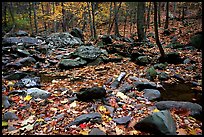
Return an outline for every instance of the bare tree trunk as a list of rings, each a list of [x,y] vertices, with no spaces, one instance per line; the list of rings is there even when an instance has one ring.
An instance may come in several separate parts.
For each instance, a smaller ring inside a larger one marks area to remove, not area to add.
[[[55,18],[53,22],[53,26],[54,34],[57,30],[56,29],[56,19]],[[53,9],[53,16],[55,12],[55,2],[52,3]]]
[[[151,6],[151,2],[149,2],[149,4],[147,16],[147,27],[145,28],[149,29],[150,22],[150,18],[151,14],[150,15]]]
[[[128,13],[128,12],[127,8],[126,11],[124,23],[124,34],[123,34],[125,38],[125,36],[126,26]]]
[[[38,27],[37,22],[36,9],[36,2],[32,2],[34,14],[34,21],[35,29],[35,33],[38,34]]]
[[[164,59],[165,59],[165,53],[160,42],[158,33],[158,29],[157,16],[157,2],[154,2],[154,20],[155,34],[156,43],[159,48],[161,54],[161,58]]]
[[[144,41],[146,37],[145,35],[144,28],[144,15],[145,9],[144,11],[145,7],[145,2],[138,2],[138,4],[137,9],[138,7],[137,11],[138,9],[137,16],[137,28],[138,38],[140,42]]]
[[[174,2],[173,7],[173,12],[176,13],[176,9],[177,7],[176,2]]]
[[[111,26],[111,22],[112,12],[112,3],[111,1],[110,7],[109,20],[108,29],[107,34],[110,35],[110,34],[111,28],[110,30]]]
[[[93,26],[93,36],[95,40],[97,37],[96,31],[95,18],[95,3],[93,2],[91,2],[92,10],[92,18],[93,24],[92,22]]]
[[[132,28],[133,20],[132,15],[133,11],[131,9],[130,12],[130,36],[132,32]]]
[[[113,25],[115,21],[115,16],[113,20],[113,21],[110,26],[109,31],[110,32],[111,32]],[[122,2],[120,2],[118,8],[117,13],[118,13],[121,6]],[[110,34],[110,33],[109,32],[109,34]]]
[[[83,15],[83,22],[82,31],[84,31],[86,27],[87,23],[87,16],[86,7],[84,7],[84,11],[82,17]]]
[[[47,32],[47,27],[46,22],[44,18],[45,13],[44,8],[44,6],[42,2],[41,5],[43,16],[44,28]]]
[[[32,19],[32,6],[30,1],[29,3],[29,16],[30,24],[31,34],[33,35],[34,34],[33,30]]]
[[[62,31],[65,32],[66,32],[66,28],[65,17],[65,11],[63,2],[61,2],[62,10],[62,17],[63,15],[62,24]]]
[[[93,27],[91,15],[90,6],[88,1],[87,3],[88,9],[89,15],[88,13],[89,17],[89,23],[90,25],[91,37],[93,37]]]
[[[118,17],[117,4],[118,3],[114,2],[114,11],[115,25],[115,30],[114,28],[115,32],[114,30],[116,36],[120,37],[118,25]]]
[[[164,28],[166,31],[168,28],[168,26],[169,22],[168,24],[169,20],[168,22],[169,18],[169,2],[167,2],[166,5],[166,20]]]
[[[3,2],[2,4],[4,8],[3,9],[4,24],[4,27],[7,27],[7,20],[6,22],[7,18],[7,13],[6,15],[7,9],[7,2]]]
[[[161,3],[159,1],[158,6],[158,24],[160,28],[161,26]]]
[[[13,7],[12,2],[10,2],[9,9],[10,14],[12,19],[13,25],[14,26],[16,26],[16,22],[13,14],[13,9],[12,11]]]

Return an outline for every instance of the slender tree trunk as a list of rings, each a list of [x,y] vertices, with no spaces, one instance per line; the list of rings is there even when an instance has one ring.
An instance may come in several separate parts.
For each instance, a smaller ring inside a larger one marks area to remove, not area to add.
[[[87,23],[87,14],[84,8],[83,18],[84,22],[83,21],[82,31],[86,31],[86,28],[85,30]]]
[[[93,28],[93,36],[95,40],[97,37],[96,31],[95,18],[95,3],[93,2],[91,2],[92,10],[92,14]]]
[[[53,28],[54,34],[57,30],[56,29],[56,19],[54,17],[53,24]],[[53,9],[53,16],[55,12],[55,2],[52,3]]]
[[[33,35],[34,34],[33,30],[32,19],[32,6],[30,1],[29,3],[29,16],[30,24],[31,34]]]
[[[65,32],[66,32],[66,28],[65,19],[65,11],[63,2],[61,2],[62,10],[62,17],[63,15],[62,24],[62,31]]]
[[[125,36],[126,26],[128,13],[128,12],[127,8],[126,11],[124,23],[124,34],[123,34],[125,38]]]
[[[133,20],[132,15],[133,11],[131,9],[130,11],[130,36],[132,33],[132,28]]]
[[[161,26],[161,3],[159,1],[158,6],[158,24],[160,28]]]
[[[13,7],[12,2],[10,2],[9,9],[10,14],[12,19],[13,25],[14,26],[16,26],[16,22],[13,14]]]
[[[176,13],[177,3],[175,1],[173,5],[173,9],[174,15]]]
[[[37,22],[37,18],[36,13],[37,15],[36,10],[36,2],[32,2],[34,14],[34,21],[35,29],[35,33],[38,34],[38,27]]]
[[[114,11],[115,25],[115,31],[114,31],[116,36],[120,37],[118,25],[118,17],[117,4],[118,3],[114,2]]]
[[[4,27],[7,27],[7,13],[6,15],[7,9],[7,2],[3,2],[4,8],[3,12],[4,10],[3,14],[4,12]]]
[[[151,17],[150,13],[151,7],[151,2],[149,2],[149,4],[147,16],[147,29],[149,29],[150,23],[150,15]]]
[[[109,31],[110,32],[111,32],[113,25],[115,21],[115,16],[113,20],[113,21],[110,26]],[[122,3],[121,1],[118,7],[117,13],[118,13]],[[109,34],[110,34],[110,33],[109,32]]]
[[[45,13],[44,8],[44,6],[42,2],[41,5],[43,16],[44,29],[47,31],[47,27],[46,22],[44,18]]]
[[[111,27],[111,23],[112,11],[112,2],[110,3],[110,7],[109,20],[108,29],[107,34],[110,35]]]
[[[145,2],[138,2],[137,10],[138,8],[137,17],[137,26],[138,40],[141,42],[145,40],[146,36],[145,37],[144,26],[144,18],[145,20],[144,16]]]
[[[169,25],[168,21],[169,23],[168,19],[169,21],[169,15],[168,17],[169,13],[169,2],[167,2],[166,5],[166,20],[164,28],[166,31],[168,28],[168,23]]]
[[[90,6],[88,1],[87,3],[88,9],[89,15],[88,13],[89,17],[89,23],[90,25],[91,37],[93,37],[93,27],[91,15]]]
[[[158,33],[158,29],[157,16],[157,2],[154,2],[154,21],[155,35],[156,43],[159,48],[161,54],[161,58],[164,59],[165,59],[165,53],[160,42]]]

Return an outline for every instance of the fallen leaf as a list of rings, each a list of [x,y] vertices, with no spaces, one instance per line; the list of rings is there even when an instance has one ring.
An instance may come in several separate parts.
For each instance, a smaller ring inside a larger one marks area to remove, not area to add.
[[[77,105],[77,101],[75,101],[70,104],[70,108],[75,108]]]
[[[29,101],[32,97],[33,96],[27,95],[24,99],[24,101]]]
[[[126,99],[130,98],[121,92],[117,92],[116,96],[119,97],[124,100],[125,99]]]
[[[30,124],[28,125],[18,129],[23,130],[29,131],[33,129],[34,125],[35,124]]]
[[[130,131],[130,135],[138,135],[139,131],[135,130],[131,130],[133,131]]]
[[[59,109],[52,107],[50,109],[51,111],[55,111],[55,112]]]
[[[64,101],[60,101],[60,103],[64,104],[68,102],[70,100],[66,99],[62,100]]]
[[[29,118],[23,121],[22,120],[21,126],[27,125],[28,123],[32,123],[36,120],[34,120],[35,116],[30,116]]]
[[[116,126],[116,135],[121,135],[123,132],[123,130],[122,130]]]
[[[8,122],[6,121],[2,121],[2,127],[7,126],[8,126]]]
[[[134,118],[129,122],[128,127],[128,128],[133,127],[134,127],[137,122],[138,121]]]
[[[185,129],[181,128],[179,129],[175,132],[179,132],[176,134],[181,135],[187,135],[187,133]]]
[[[82,129],[86,128],[87,126],[88,125],[83,123],[79,125]]]
[[[89,131],[87,130],[82,130],[78,133],[82,135],[88,135],[89,133]]]
[[[155,109],[153,110],[154,114],[155,112],[159,112],[161,110]]]
[[[40,118],[35,121],[37,122],[43,122],[45,120],[41,118]]]

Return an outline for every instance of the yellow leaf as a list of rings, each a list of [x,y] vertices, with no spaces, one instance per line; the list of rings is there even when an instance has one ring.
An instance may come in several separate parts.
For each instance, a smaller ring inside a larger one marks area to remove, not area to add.
[[[79,133],[79,134],[84,135],[88,135],[89,131],[85,130],[81,130]]]
[[[196,131],[193,129],[192,128],[189,132],[190,135],[197,135]]]
[[[39,119],[37,119],[36,122],[43,122],[45,120],[41,118]]]
[[[130,135],[138,135],[139,132],[136,130],[132,130],[131,132],[130,130]]]
[[[154,109],[153,112],[159,112],[159,110],[158,109]]]
[[[2,121],[2,127],[7,126],[8,126],[8,122],[6,121]]]
[[[24,99],[24,101],[29,101],[32,97],[29,95],[27,95]]]
[[[59,101],[63,104],[64,104],[68,102],[68,99],[64,99],[63,101]]]
[[[59,109],[55,108],[53,108],[53,107],[49,109],[52,111],[57,111]]]

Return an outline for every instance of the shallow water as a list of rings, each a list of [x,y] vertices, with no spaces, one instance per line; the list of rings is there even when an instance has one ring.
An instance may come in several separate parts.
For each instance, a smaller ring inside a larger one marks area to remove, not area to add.
[[[161,100],[165,100],[182,101],[187,101],[200,104],[201,106],[202,104],[202,91],[197,91],[194,89],[190,89],[193,87],[191,83],[178,83],[172,84],[164,83],[163,86],[166,90],[165,91],[161,91]]]

